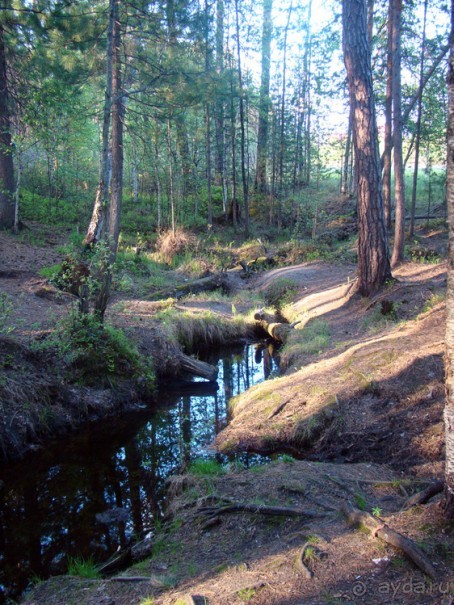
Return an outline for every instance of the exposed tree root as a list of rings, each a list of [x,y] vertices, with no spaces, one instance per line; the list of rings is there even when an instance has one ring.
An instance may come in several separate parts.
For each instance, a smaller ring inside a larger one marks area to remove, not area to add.
[[[408,498],[402,507],[402,510],[406,510],[414,506],[427,503],[431,498],[438,494],[442,492],[444,488],[444,481],[436,481],[431,484],[425,489],[415,494]]]
[[[343,502],[341,509],[346,517],[349,524],[355,526],[359,525],[365,527],[373,536],[378,538],[398,549],[402,550],[407,556],[411,560],[426,574],[432,579],[435,580],[437,576],[436,570],[425,554],[409,539],[391,529],[385,524],[380,522],[368,513],[356,509],[348,502]]]
[[[245,512],[253,514],[259,514],[271,516],[301,517],[314,518],[326,516],[326,513],[321,513],[309,510],[304,510],[288,507],[282,507],[233,502],[231,504],[220,507],[207,507],[201,508],[196,512],[197,516],[202,515],[206,515],[213,518],[223,514]]]
[[[309,543],[305,543],[299,552],[296,558],[296,566],[297,570],[304,578],[309,579],[313,578],[313,573],[307,566],[305,562],[307,555],[307,550],[309,546]]]

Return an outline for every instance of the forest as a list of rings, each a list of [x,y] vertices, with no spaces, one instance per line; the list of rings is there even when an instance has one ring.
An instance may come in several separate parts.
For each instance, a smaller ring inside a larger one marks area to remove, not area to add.
[[[282,0],[0,0],[0,604],[61,605],[65,603],[123,605],[355,603],[449,603],[452,596],[454,493],[454,260],[454,2],[419,0]]]

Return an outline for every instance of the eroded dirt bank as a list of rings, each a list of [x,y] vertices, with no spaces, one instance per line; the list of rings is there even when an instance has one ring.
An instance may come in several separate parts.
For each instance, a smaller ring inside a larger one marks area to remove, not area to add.
[[[407,263],[395,275],[398,281],[370,302],[351,295],[354,267],[311,263],[268,272],[246,283],[251,292],[260,291],[283,277],[294,284],[293,300],[281,310],[289,322],[298,322],[281,354],[286,374],[249,390],[232,402],[232,423],[218,436],[217,445],[223,451],[289,452],[303,461],[288,456],[274,463],[243,470],[233,465],[215,475],[175,477],[169,487],[169,508],[163,526],[155,532],[152,557],[113,577],[99,580],[57,577],[38,585],[22,600],[27,605],[93,604],[118,605],[173,605],[185,603],[284,605],[334,603],[444,603],[452,603],[452,529],[445,525],[436,500],[429,504],[400,511],[408,497],[443,476],[443,375],[445,266]],[[1,277],[0,287],[17,296],[15,337],[17,350],[26,362],[32,382],[39,377],[40,363],[20,350],[67,311],[67,302],[39,298],[27,284],[38,278],[34,273]],[[350,528],[340,511],[347,501],[415,541],[435,567],[436,579],[431,581],[400,552],[361,531]],[[156,309],[147,301],[125,299],[111,311],[111,321],[143,334]],[[182,312],[203,310],[231,318],[238,310],[231,303],[192,298],[178,305]],[[300,511],[296,514],[264,515],[259,508],[277,507]],[[57,383],[48,384],[47,371],[36,384],[58,395]]]

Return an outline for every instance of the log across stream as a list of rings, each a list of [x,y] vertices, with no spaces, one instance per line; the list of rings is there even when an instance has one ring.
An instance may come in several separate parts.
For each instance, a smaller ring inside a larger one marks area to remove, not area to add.
[[[105,561],[119,546],[124,547],[136,536],[142,536],[162,511],[165,481],[168,476],[196,458],[208,456],[215,435],[228,423],[227,403],[230,398],[263,380],[278,368],[267,346],[249,345],[226,351],[208,354],[204,360],[219,367],[218,383],[198,381],[163,385],[153,409],[138,404],[137,411],[121,418],[105,420],[97,425],[89,425],[70,438],[29,456],[22,462],[0,468],[0,603],[6,603],[8,598],[16,598],[25,590],[32,576],[43,578],[65,572],[70,558],[91,558],[98,562]]]

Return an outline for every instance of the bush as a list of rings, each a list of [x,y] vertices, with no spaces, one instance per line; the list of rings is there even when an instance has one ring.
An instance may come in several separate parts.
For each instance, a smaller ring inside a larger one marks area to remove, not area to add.
[[[181,228],[177,228],[174,234],[171,229],[163,233],[158,239],[156,246],[158,253],[167,264],[172,264],[177,256],[188,251],[196,249],[199,243],[198,239],[195,235],[188,232]]]
[[[151,392],[154,386],[155,377],[153,369],[149,360],[141,355],[134,344],[121,330],[102,323],[94,315],[82,314],[74,310],[69,315],[60,325],[56,332],[56,336],[50,345],[55,345],[59,353],[66,363],[76,368],[87,382],[98,382],[99,378],[112,378],[118,376],[122,376],[140,379],[146,391]]]

